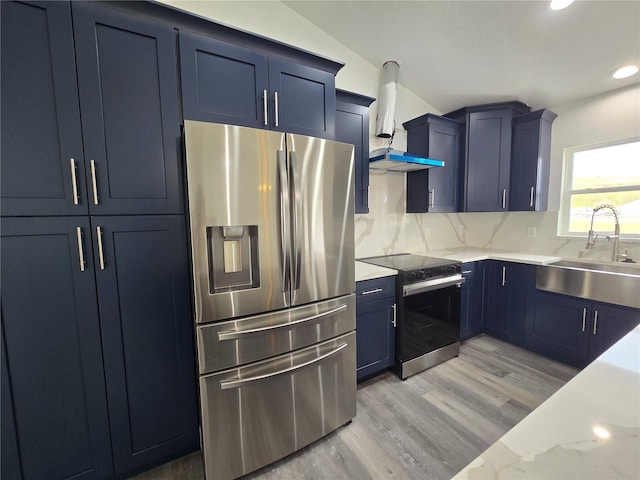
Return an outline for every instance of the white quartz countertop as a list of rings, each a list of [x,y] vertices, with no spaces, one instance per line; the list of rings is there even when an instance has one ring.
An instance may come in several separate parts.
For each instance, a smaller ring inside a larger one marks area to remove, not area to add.
[[[640,326],[638,326],[588,366],[454,477],[454,480],[493,479],[640,479]]]
[[[384,277],[397,275],[398,272],[396,270],[384,267],[374,265],[358,261],[355,261],[355,276],[356,282],[366,280]]]
[[[454,248],[456,249],[441,250],[422,252],[411,252],[421,255],[450,259],[460,261],[464,263],[468,262],[484,260],[496,260],[530,264],[535,265],[544,265],[561,260],[563,257],[509,251],[480,249],[478,248]]]

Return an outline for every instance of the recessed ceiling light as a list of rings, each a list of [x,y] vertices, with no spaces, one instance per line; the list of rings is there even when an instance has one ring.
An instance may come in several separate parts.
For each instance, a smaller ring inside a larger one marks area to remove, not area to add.
[[[554,10],[560,10],[565,8],[572,4],[574,0],[551,0],[550,4],[550,8]]]
[[[638,66],[634,65],[627,65],[622,67],[621,67],[614,71],[612,75],[614,79],[621,79],[629,77],[637,73],[639,70]]]

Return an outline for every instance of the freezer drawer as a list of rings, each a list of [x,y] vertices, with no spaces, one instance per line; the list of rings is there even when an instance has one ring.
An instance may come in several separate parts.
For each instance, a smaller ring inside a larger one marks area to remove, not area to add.
[[[355,329],[355,294],[286,310],[230,321],[209,324],[196,327],[200,375],[264,359],[305,347],[343,334]]]
[[[309,444],[348,422],[356,414],[356,366],[355,331],[346,335],[285,355],[222,372],[200,377],[202,416],[203,450],[209,453],[205,457],[205,474],[208,479],[226,479],[238,477],[273,462]]]

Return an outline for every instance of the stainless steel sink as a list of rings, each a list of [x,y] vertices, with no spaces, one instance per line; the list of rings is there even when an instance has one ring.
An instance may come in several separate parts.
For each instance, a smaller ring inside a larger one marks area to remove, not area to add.
[[[640,267],[633,264],[621,264],[593,262],[576,260],[562,260],[551,264],[537,267],[536,278],[536,285],[538,289],[592,300],[626,306],[640,309]]]

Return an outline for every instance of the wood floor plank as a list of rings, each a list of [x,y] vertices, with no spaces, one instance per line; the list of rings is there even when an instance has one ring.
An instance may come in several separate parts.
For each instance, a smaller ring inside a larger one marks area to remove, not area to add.
[[[575,368],[561,364],[488,336],[481,335],[463,343],[458,357],[402,381],[389,371],[359,385],[357,396],[357,415],[353,422],[294,454],[247,476],[243,480],[330,480],[405,479],[444,480],[450,478],[481,453],[578,372]],[[133,480],[203,480],[202,456],[196,453],[137,476]]]

